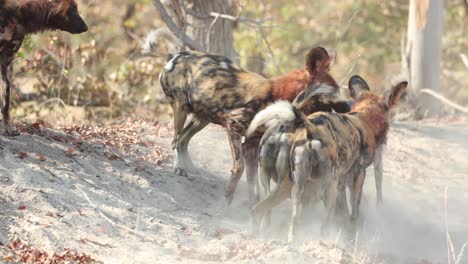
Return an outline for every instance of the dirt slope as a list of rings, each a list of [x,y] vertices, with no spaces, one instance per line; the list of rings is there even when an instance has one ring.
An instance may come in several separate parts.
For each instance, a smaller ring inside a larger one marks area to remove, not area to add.
[[[128,149],[118,150],[111,144],[102,144],[81,139],[79,134],[61,132],[43,128],[30,134],[24,133],[15,139],[0,137],[0,242],[6,245],[17,239],[46,252],[59,252],[66,248],[85,253],[104,263],[200,263],[225,261],[229,263],[416,263],[447,262],[447,252],[444,213],[444,189],[448,188],[447,203],[448,227],[457,255],[461,246],[468,238],[468,183],[468,124],[396,123],[392,127],[384,160],[384,205],[377,209],[375,205],[375,191],[372,170],[368,173],[362,207],[362,218],[357,236],[346,239],[339,230],[327,237],[320,237],[318,230],[322,211],[319,205],[305,217],[301,237],[304,242],[293,245],[285,243],[289,213],[289,203],[284,204],[274,211],[274,220],[271,232],[259,238],[250,236],[245,179],[240,183],[233,206],[226,208],[223,198],[223,187],[229,174],[231,162],[229,149],[224,131],[212,125],[195,137],[190,147],[194,159],[201,168],[200,174],[183,177],[173,175],[171,168],[170,134],[160,133],[155,125],[143,122],[136,129],[143,140],[162,147],[162,155],[170,158],[161,164],[151,159],[142,160],[141,156],[152,153],[154,146],[148,143],[131,145]],[[6,256],[12,253],[4,247],[0,253]],[[460,263],[468,262],[466,256]],[[74,143],[76,148],[69,150]]]

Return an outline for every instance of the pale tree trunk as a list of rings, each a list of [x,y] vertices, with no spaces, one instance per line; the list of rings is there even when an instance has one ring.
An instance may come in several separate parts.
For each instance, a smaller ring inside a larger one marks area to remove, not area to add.
[[[442,42],[444,19],[444,1],[440,0],[410,0],[407,39],[407,46],[408,72],[411,89],[411,97],[417,101],[420,115],[434,115],[440,112],[440,104],[434,97],[420,92],[423,89],[430,89],[439,94],[440,86],[440,79],[441,71],[440,67],[442,54]]]

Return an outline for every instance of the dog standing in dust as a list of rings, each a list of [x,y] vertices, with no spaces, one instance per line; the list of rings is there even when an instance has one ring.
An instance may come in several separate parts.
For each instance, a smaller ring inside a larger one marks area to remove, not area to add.
[[[360,76],[353,76],[349,82],[349,87],[352,97],[357,100],[349,114],[343,114],[319,112],[306,116],[289,103],[283,101],[272,104],[258,114],[263,116],[262,120],[269,120],[263,124],[260,122],[252,123],[253,127],[249,128],[250,133],[261,125],[282,124],[294,127],[292,146],[289,155],[281,155],[280,163],[289,163],[291,173],[287,170],[282,172],[288,175],[277,176],[284,179],[269,197],[256,205],[253,210],[254,224],[278,203],[286,199],[291,194],[293,202],[292,214],[288,239],[294,240],[296,227],[301,215],[306,195],[310,198],[323,198],[327,209],[326,215],[322,225],[322,229],[332,221],[337,205],[342,211],[346,200],[341,197],[344,193],[343,186],[349,186],[351,190],[352,213],[350,219],[354,224],[359,214],[359,207],[365,175],[365,170],[374,160],[377,147],[385,142],[389,124],[388,112],[396,104],[406,88],[408,82],[402,82],[395,86],[383,96],[378,96],[371,93],[366,82]]]
[[[77,5],[74,0],[0,0],[0,62],[3,87],[0,95],[2,96],[2,111],[4,130],[5,135],[10,136],[14,136],[19,134],[14,128],[10,126],[9,119],[10,97],[11,90],[12,64],[16,54],[20,48],[24,39],[28,34],[32,34],[48,30],[62,30],[74,34],[85,33],[88,29],[86,24],[78,12]]]
[[[232,201],[234,192],[245,167],[244,158],[247,164],[247,179],[251,201],[253,200],[257,166],[257,153],[259,136],[242,143],[242,136],[256,113],[277,99],[274,93],[286,94],[276,89],[281,82],[290,83],[287,78],[277,80],[273,79],[267,79],[259,75],[241,69],[226,57],[191,51],[177,53],[171,57],[161,73],[160,80],[163,91],[168,98],[174,113],[174,134],[173,147],[176,151],[175,170],[177,174],[185,174],[185,169],[192,166],[187,150],[189,140],[209,123],[219,124],[226,128],[234,163],[230,180],[227,185],[225,194],[228,204]],[[328,83],[338,91],[338,87],[335,81],[328,73],[330,65],[330,59],[325,49],[321,48],[315,48],[309,53],[307,62],[309,73],[303,73],[304,77],[296,76],[296,82],[300,84],[294,86],[295,90],[286,96],[293,98],[303,90],[310,86],[306,83]],[[333,109],[338,111],[343,107],[345,112],[350,109],[342,97],[338,102],[333,102]],[[192,118],[188,124],[184,126],[188,114],[192,114]],[[307,95],[314,96],[314,92]],[[307,101],[307,97],[302,99]]]

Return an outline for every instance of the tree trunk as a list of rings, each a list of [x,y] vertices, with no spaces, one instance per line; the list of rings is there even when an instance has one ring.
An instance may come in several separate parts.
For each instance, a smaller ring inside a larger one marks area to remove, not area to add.
[[[237,56],[233,44],[233,30],[235,26],[235,22],[230,20],[210,16],[211,12],[236,16],[235,11],[235,6],[232,0],[192,0],[186,2],[187,11],[186,16],[187,25],[186,30],[187,35],[199,43],[210,53],[223,55],[233,60],[235,60]]]
[[[440,112],[440,104],[436,99],[429,95],[419,93],[423,89],[430,89],[439,94],[440,86],[440,77],[441,71],[440,67],[442,52],[442,42],[444,19],[444,1],[436,0],[410,0],[408,26],[407,42],[409,54],[406,54],[409,61],[409,78],[411,89],[411,96],[418,101],[419,114],[426,115],[434,115]]]

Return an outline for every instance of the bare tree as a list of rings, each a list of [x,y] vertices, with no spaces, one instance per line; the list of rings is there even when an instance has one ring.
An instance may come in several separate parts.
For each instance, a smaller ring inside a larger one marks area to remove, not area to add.
[[[427,114],[432,115],[437,114],[440,110],[440,104],[438,100],[427,93],[421,92],[424,89],[429,89],[436,93],[440,91],[440,79],[441,71],[440,67],[442,54],[442,41],[444,21],[444,1],[434,0],[410,0],[407,39],[406,48],[404,56],[407,64],[404,69],[408,75],[412,89],[411,95],[413,99],[417,100],[420,109],[419,114]]]
[[[153,2],[161,17],[171,31],[189,48],[211,53],[223,55],[233,60],[237,57],[233,44],[233,31],[237,22],[237,6],[234,0],[167,0],[163,1],[155,0]]]

